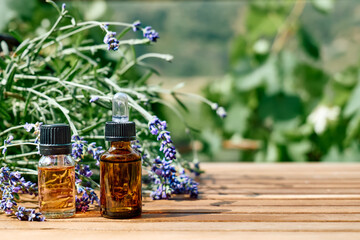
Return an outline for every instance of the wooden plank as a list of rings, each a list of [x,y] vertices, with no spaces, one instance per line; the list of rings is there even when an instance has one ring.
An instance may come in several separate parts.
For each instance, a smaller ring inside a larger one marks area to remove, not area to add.
[[[288,199],[329,199],[333,200],[338,199],[355,200],[359,200],[360,202],[360,195],[358,194],[309,194],[305,195],[295,194],[261,194],[260,195],[255,193],[243,194],[231,194],[227,195],[209,194],[204,193],[199,197],[202,199],[224,200],[228,200],[249,199],[255,199],[253,198],[262,199],[271,199],[275,200]]]
[[[5,231],[36,230],[48,231],[47,230],[77,231],[85,233],[89,231],[114,232],[119,231],[132,231],[136,232],[149,231],[164,231],[168,232],[173,231],[196,232],[201,232],[224,231],[222,232],[233,231],[260,232],[325,232],[360,232],[360,222],[320,222],[316,223],[310,222],[270,222],[266,223],[260,222],[191,222],[191,224],[188,222],[159,222],[155,224],[152,222],[133,222],[129,220],[115,220],[107,222],[91,222],[81,221],[77,222],[65,221],[60,221],[49,220],[49,221],[40,223],[34,222],[25,222],[15,221],[1,222],[1,233]]]
[[[124,220],[122,221],[143,222],[173,222],[177,221],[188,222],[360,222],[360,214],[353,213],[349,214],[344,213],[338,214],[314,214],[316,213],[309,214],[297,213],[299,214],[273,213],[269,214],[263,213],[245,213],[241,214],[237,213],[229,214],[197,213],[192,212],[190,213],[144,213],[140,218],[136,218],[129,220]],[[107,223],[120,221],[116,219],[109,219],[101,218],[99,213],[97,213],[85,218],[87,219],[78,217],[70,219],[61,219],[60,222],[85,222],[105,222]],[[55,222],[60,220],[51,220]],[[2,218],[0,222],[4,222]]]
[[[225,240],[229,239],[264,240],[302,240],[306,239],[309,240],[313,239],[322,240],[324,239],[329,240],[344,240],[344,233],[340,232],[331,233],[323,232],[275,232],[234,232],[236,231],[228,232],[224,231],[196,232],[170,231],[166,232],[166,239],[197,239],[216,240],[220,239]],[[123,239],[137,239],[158,240],[164,238],[164,231],[137,231],[136,233],[132,231],[113,231],[109,232],[105,231],[85,231],[87,232],[79,231],[64,231],[54,230],[48,231],[30,230],[13,233],[15,232],[13,230],[0,232],[5,239],[22,240],[30,237],[33,239],[42,239],[49,238],[53,240],[61,239],[85,239],[90,240],[109,239],[113,239],[116,237]],[[346,234],[347,239],[360,239],[360,233],[351,232]]]
[[[145,198],[142,217],[133,219],[121,220],[101,218],[97,208],[85,214],[77,214],[75,218],[55,220],[49,220],[43,223],[20,222],[0,214],[0,225],[1,239],[22,239],[26,236],[37,236],[41,239],[49,234],[63,238],[74,237],[90,239],[102,237],[112,238],[117,235],[123,237],[134,237],[144,239],[156,239],[164,237],[174,239],[192,238],[205,239],[271,239],[360,239],[360,164],[240,164],[236,163],[222,164],[205,163],[201,165],[207,173],[200,179],[200,200],[192,200],[187,196],[180,195],[174,196],[173,200],[151,201]],[[26,206],[37,206],[37,200],[33,198],[22,198]]]
[[[341,194],[350,195],[356,195],[360,197],[359,192],[360,194],[360,189],[355,189],[349,188],[345,189],[339,188],[335,189],[327,188],[310,189],[302,188],[293,189],[289,188],[281,189],[283,188],[255,189],[248,188],[238,189],[205,189],[200,188],[200,192],[206,194],[230,195],[234,195],[247,194],[245,195],[254,194],[263,195],[272,194],[276,195],[285,194],[296,194],[300,195],[307,194],[305,195],[328,194],[332,194],[337,195]]]

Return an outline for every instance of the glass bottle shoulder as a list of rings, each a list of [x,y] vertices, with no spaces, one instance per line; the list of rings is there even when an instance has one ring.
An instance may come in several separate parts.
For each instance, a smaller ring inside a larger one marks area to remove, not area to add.
[[[131,148],[111,148],[109,149],[101,155],[100,159],[101,161],[120,162],[128,162],[140,160],[141,158],[140,154],[138,152]]]
[[[52,167],[69,166],[75,166],[75,162],[71,155],[45,155],[47,156],[42,156],[39,161],[39,167]]]

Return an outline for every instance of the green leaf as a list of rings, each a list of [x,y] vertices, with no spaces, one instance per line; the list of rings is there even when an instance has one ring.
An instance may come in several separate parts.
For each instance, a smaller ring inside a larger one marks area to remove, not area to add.
[[[259,106],[259,117],[264,121],[270,117],[274,122],[280,121],[289,120],[301,115],[302,111],[301,101],[300,101],[299,97],[290,95],[278,94],[276,95],[268,96],[264,96],[260,99]]]
[[[112,105],[111,101],[107,100],[99,99],[93,103],[95,103],[95,104],[104,108],[107,109],[111,110],[112,109]]]
[[[7,120],[11,119],[11,117],[8,112],[8,109],[6,107],[5,102],[4,104],[1,100],[0,105],[0,114],[1,118],[5,120],[5,119]]]
[[[93,130],[104,124],[107,121],[100,121],[96,123],[83,129],[79,130],[80,135],[81,134],[85,134],[92,131]]]
[[[17,69],[15,65],[14,64],[10,70],[10,73],[7,73],[6,78],[6,83],[5,88],[8,92],[10,90],[13,83],[14,77],[16,72],[16,68]]]
[[[178,104],[187,112],[189,112],[189,110],[186,106],[176,95],[176,93],[171,93],[171,94]]]
[[[280,83],[276,64],[277,62],[275,57],[269,57],[267,61],[262,65],[254,70],[249,74],[245,76],[238,77],[236,84],[237,88],[241,91],[249,91],[253,89],[257,88],[261,86],[265,86],[268,94],[273,94],[279,92],[281,87]]]
[[[150,70],[149,70],[144,74],[136,81],[136,85],[140,86],[146,83],[149,78],[153,75],[153,72]]]
[[[233,133],[238,133],[242,135],[247,128],[247,121],[250,116],[251,112],[249,108],[237,102],[230,107],[227,112],[227,116],[224,120],[224,127],[225,131]]]
[[[19,194],[17,193],[12,193],[14,197],[16,200],[20,200]]]
[[[304,141],[292,143],[288,143],[287,148],[288,154],[291,159],[297,162],[306,162],[307,160],[307,155],[311,149],[311,142],[307,140],[302,140]]]
[[[299,30],[298,34],[300,39],[301,45],[307,54],[311,57],[315,59],[318,59],[320,56],[319,44],[318,43],[316,40],[305,27],[306,26],[302,25]]]
[[[360,83],[359,83],[352,92],[351,96],[350,96],[348,101],[345,107],[344,112],[344,116],[347,117],[351,116],[351,115],[360,110]]]
[[[5,69],[7,65],[6,62],[2,59],[4,58],[0,58],[0,69]]]
[[[23,40],[19,33],[15,30],[14,29],[10,29],[9,32],[18,42],[23,42]]]

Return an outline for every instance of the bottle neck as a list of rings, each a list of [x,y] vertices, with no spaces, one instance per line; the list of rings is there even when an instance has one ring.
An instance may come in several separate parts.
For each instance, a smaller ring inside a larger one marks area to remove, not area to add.
[[[116,142],[111,142],[110,147],[112,149],[131,149],[131,142],[129,141],[114,141]]]

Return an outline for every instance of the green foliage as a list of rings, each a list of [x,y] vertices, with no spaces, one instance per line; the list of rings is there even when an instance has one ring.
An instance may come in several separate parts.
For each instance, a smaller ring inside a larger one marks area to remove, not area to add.
[[[147,81],[157,70],[149,63],[149,59],[157,59],[161,61],[171,62],[173,58],[170,54],[151,53],[139,54],[135,47],[141,45],[150,47],[152,44],[148,38],[143,37],[144,28],[140,27],[133,33],[133,24],[118,22],[81,21],[69,14],[67,8],[58,8],[54,2],[55,9],[47,3],[44,8],[49,10],[54,17],[45,20],[35,19],[31,21],[48,22],[44,26],[36,28],[30,23],[25,30],[20,27],[23,23],[18,19],[13,19],[9,25],[14,26],[19,30],[24,38],[18,47],[10,48],[5,42],[1,42],[2,50],[0,60],[0,142],[6,140],[10,135],[14,137],[13,141],[0,147],[3,152],[0,157],[0,166],[8,165],[24,174],[36,174],[35,169],[38,157],[34,141],[35,136],[24,129],[25,123],[31,123],[42,122],[46,124],[61,123],[69,123],[73,135],[77,135],[91,142],[96,142],[96,146],[105,145],[104,138],[104,123],[111,120],[111,99],[115,92],[122,92],[128,94],[130,109],[130,119],[136,122],[143,158],[143,166],[150,170],[153,160],[163,153],[159,149],[161,143],[149,132],[148,124],[156,114],[156,105],[160,103],[169,107],[188,130],[188,136],[192,136],[192,129],[180,114],[179,109],[186,108],[177,95],[188,95],[184,93],[178,93],[177,89],[167,90],[158,85],[148,86]],[[102,43],[107,31],[118,31],[119,47],[118,51],[107,51],[107,45]],[[181,157],[179,152],[173,164],[179,169],[188,169],[193,172],[194,164],[199,162],[195,155],[192,161]],[[84,153],[84,158],[82,162],[97,168],[96,163],[89,155]],[[160,97],[160,93],[169,95],[174,98],[176,105],[163,101]],[[193,95],[201,101],[211,104],[213,103],[197,95]],[[38,7],[43,8],[35,0],[35,11],[39,11]],[[26,17],[26,10],[18,12]],[[34,36],[32,30],[39,33]],[[24,32],[30,29],[30,33],[25,34]],[[89,100],[94,99],[99,99],[93,102]]]
[[[230,57],[232,66],[231,70],[222,81],[210,84],[204,91],[211,100],[216,101],[225,106],[228,111],[228,117],[223,124],[217,122],[212,125],[220,131],[219,127],[223,127],[222,135],[226,138],[243,138],[261,141],[260,148],[256,151],[242,151],[241,160],[262,161],[272,162],[279,161],[359,161],[360,129],[360,75],[358,63],[348,63],[340,69],[332,69],[324,64],[327,59],[324,55],[325,43],[332,42],[326,37],[330,34],[327,28],[322,29],[315,23],[317,31],[310,25],[309,12],[312,12],[312,19],[331,16],[335,1],[315,0],[311,2],[299,1],[255,1],[247,6],[245,20],[245,30],[234,41]],[[226,90],[219,88],[219,84],[225,84],[231,86]],[[323,31],[326,40],[319,37],[319,31]],[[337,27],[333,21],[333,28]]]

